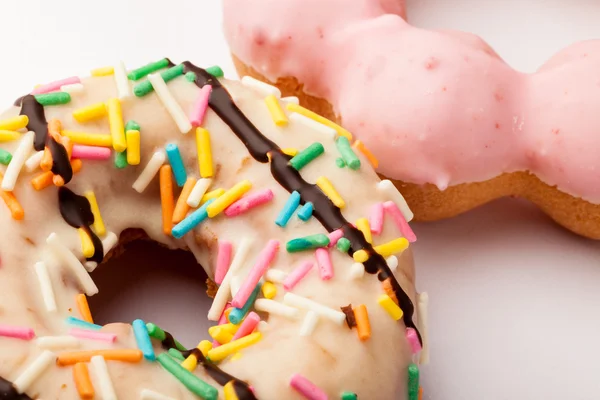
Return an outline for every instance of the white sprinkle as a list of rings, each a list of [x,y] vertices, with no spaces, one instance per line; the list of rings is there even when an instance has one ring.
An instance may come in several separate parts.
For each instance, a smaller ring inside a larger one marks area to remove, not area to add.
[[[280,316],[291,319],[297,319],[300,313],[298,309],[288,306],[280,302],[275,301],[270,299],[261,298],[256,300],[255,305],[254,304],[256,310],[269,313],[269,314],[274,315]]]
[[[266,332],[270,330],[270,326],[267,321],[262,320],[258,323],[257,327],[257,331],[262,332]]]
[[[236,295],[242,285],[243,279],[241,276],[237,275],[233,275],[230,282],[230,290],[232,298]]]
[[[47,237],[46,242],[50,247],[54,256],[67,265],[76,276],[83,288],[86,295],[91,296],[98,293],[98,288],[78,258],[66,247],[62,244],[57,234],[53,232]]]
[[[131,92],[128,78],[124,63],[121,61],[114,65],[114,77],[116,84],[119,98],[123,99],[131,96]]]
[[[391,271],[395,271],[397,269],[398,265],[399,264],[398,259],[396,256],[393,255],[386,258],[386,262]]]
[[[383,180],[376,184],[376,186],[378,191],[385,193],[394,201],[402,213],[407,222],[409,222],[413,219],[414,215],[410,209],[406,201],[402,195],[391,181],[387,180]]]
[[[142,193],[146,188],[158,172],[160,168],[164,163],[166,158],[165,152],[162,150],[157,150],[152,156],[145,167],[132,186],[138,193]]]
[[[288,291],[284,296],[284,303],[296,307],[314,311],[319,315],[329,319],[337,324],[342,325],[346,318],[345,314],[341,311],[337,311],[329,307],[323,305],[307,298],[295,294]]]
[[[271,95],[273,95],[278,98],[281,98],[281,91],[276,87],[258,80],[250,76],[245,76],[241,78],[241,83],[245,86],[254,90],[265,97]]]
[[[45,350],[27,367],[13,383],[13,385],[19,394],[23,394],[31,385],[49,366],[55,362],[56,358],[55,354],[47,350]]]
[[[102,356],[93,356],[91,359],[91,364],[93,365],[99,388],[100,388],[100,398],[104,400],[118,400],[111,380],[105,360]]]
[[[46,307],[46,310],[50,312],[55,312],[57,308],[55,297],[47,267],[44,262],[37,262],[35,265],[35,271],[39,281],[41,293]]]
[[[353,263],[350,268],[349,274],[350,278],[351,279],[356,280],[360,279],[364,276],[365,270],[364,265],[361,263]]]
[[[143,389],[140,396],[141,400],[176,400],[172,398],[153,391],[148,389]]]
[[[299,105],[299,98],[295,96],[290,96],[286,97],[280,98],[282,99],[280,100],[286,103],[290,103],[294,104]]]
[[[311,310],[306,313],[298,335],[303,336],[310,336],[313,332],[319,319],[319,317],[317,313]]]
[[[310,129],[314,130],[332,140],[335,140],[337,133],[334,129],[302,115],[293,111],[288,117],[290,121],[294,123],[301,124]]]
[[[270,269],[265,273],[264,277],[266,281],[270,281],[270,282],[282,284],[284,282],[288,275],[287,273],[281,270],[275,269]]]
[[[1,189],[5,191],[13,191],[20,172],[25,162],[33,147],[34,137],[34,132],[30,131],[23,135],[19,144],[13,154],[13,156],[8,166],[4,175],[4,179],[2,180]]]
[[[190,207],[195,208],[199,205],[202,198],[212,183],[212,179],[208,178],[200,178],[196,183],[186,201]]]
[[[423,292],[418,295],[417,304],[418,319],[418,323],[423,343],[422,349],[420,353],[420,364],[425,365],[429,363],[429,354],[428,331],[428,296],[427,292]]]
[[[118,243],[118,239],[117,235],[113,232],[107,232],[106,236],[102,240],[104,258],[113,247]],[[93,261],[85,261],[84,266],[88,272],[93,272],[97,268],[98,264]]]
[[[80,340],[72,336],[47,336],[43,337],[36,338],[36,343],[39,348],[46,349],[51,349],[53,350],[79,348],[81,344]]]
[[[193,128],[187,116],[181,107],[177,102],[169,90],[161,75],[159,74],[149,74],[148,78],[160,100],[171,116],[182,134],[186,134]]]
[[[84,92],[84,88],[83,84],[79,83],[75,83],[77,84],[70,84],[61,86],[61,91],[66,92],[72,95],[75,95],[80,94]]]
[[[41,161],[43,157],[44,151],[40,151],[36,152],[27,159],[25,163],[25,168],[27,172],[33,172],[39,168],[40,166]]]
[[[253,239],[244,236],[236,250],[229,269],[219,287],[207,316],[210,321],[218,321],[224,309],[229,298],[231,281],[234,275],[241,267],[244,262],[253,243]]]

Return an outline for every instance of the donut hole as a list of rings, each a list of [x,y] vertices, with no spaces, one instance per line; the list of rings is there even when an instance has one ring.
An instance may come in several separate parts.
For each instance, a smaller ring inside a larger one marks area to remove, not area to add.
[[[99,289],[99,293],[88,299],[94,322],[102,325],[118,322],[130,323],[137,318],[154,323],[173,334],[184,346],[194,346],[200,332],[206,332],[209,325],[206,317],[211,301],[207,294],[206,273],[190,252],[179,250],[171,250],[148,239],[137,239],[120,246],[113,256],[96,268],[92,276]]]

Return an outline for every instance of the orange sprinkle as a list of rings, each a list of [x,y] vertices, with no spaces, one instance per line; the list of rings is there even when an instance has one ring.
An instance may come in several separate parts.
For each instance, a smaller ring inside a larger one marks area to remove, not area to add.
[[[367,309],[364,304],[361,304],[353,308],[356,324],[358,337],[362,341],[368,340],[371,336],[371,330],[369,318]]]
[[[84,294],[78,294],[76,297],[76,301],[78,308],[83,320],[90,323],[94,323],[89,306],[86,295]]]
[[[160,193],[162,210],[163,230],[164,234],[170,235],[173,227],[174,199],[173,190],[173,185],[172,170],[170,165],[163,165],[160,169],[159,181],[160,183]]]
[[[418,395],[418,400],[422,400],[423,396],[423,389],[420,385]]]
[[[57,366],[65,366],[72,365],[83,362],[89,362],[93,356],[101,356],[106,360],[136,363],[142,361],[143,355],[141,351],[137,349],[117,349],[115,350],[93,350],[89,351],[67,352],[59,354],[57,358]]]
[[[4,202],[5,202],[11,213],[12,218],[16,220],[23,220],[24,216],[24,211],[22,207],[16,198],[13,192],[9,192],[0,190],[0,196]],[[2,173],[0,173],[0,183],[4,177]]]
[[[68,159],[70,160],[72,155],[73,143],[69,137],[65,136],[61,136],[60,141],[60,142],[66,150],[67,151]]]
[[[359,150],[368,160],[372,165],[374,168],[378,168],[379,163],[378,159],[372,154],[360,140],[356,140],[353,145],[353,147]]]
[[[55,186],[60,187],[64,186],[65,182],[64,183],[64,178],[61,177],[63,176],[57,175],[53,175],[52,180]]]
[[[51,185],[52,185],[54,176],[51,171],[47,171],[38,175],[31,180],[31,183],[34,189],[39,191]],[[71,160],[71,166],[74,174],[80,171],[82,166],[82,161],[79,159]]]
[[[382,282],[382,287],[386,294],[398,305],[399,305],[398,300],[395,293],[393,288],[390,282],[390,277]]]
[[[81,399],[93,399],[95,394],[93,386],[90,377],[88,369],[87,364],[81,362],[74,365],[73,370],[73,376],[75,381],[75,385]]]
[[[50,151],[48,147],[46,146],[45,146],[43,155],[42,159],[40,163],[40,168],[44,171],[50,171],[53,163],[53,159]]]
[[[182,221],[186,216],[190,208],[190,207],[187,203],[187,198],[188,198],[196,183],[196,179],[190,176],[186,181],[183,187],[176,204],[173,214],[172,223],[176,224]]]

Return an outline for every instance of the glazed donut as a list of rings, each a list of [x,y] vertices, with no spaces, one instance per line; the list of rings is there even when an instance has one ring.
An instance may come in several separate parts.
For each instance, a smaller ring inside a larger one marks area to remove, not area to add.
[[[453,216],[500,197],[517,196],[532,201],[557,222],[576,233],[600,240],[600,163],[596,153],[600,147],[595,106],[600,100],[597,71],[600,66],[599,41],[578,43],[558,53],[534,74],[523,74],[512,69],[480,38],[467,33],[423,30],[411,26],[404,20],[404,0],[315,1],[224,0],[225,32],[239,73],[274,83],[286,94],[299,97],[302,105],[331,119],[341,121],[377,157],[379,174],[394,181],[413,210],[417,220],[435,220]]]
[[[0,399],[170,399],[307,399],[344,398],[416,399],[419,394],[419,361],[427,358],[424,321],[425,295],[416,300],[413,263],[409,242],[416,240],[408,224],[412,214],[391,182],[381,181],[362,154],[355,152],[339,126],[318,116],[310,118],[286,110],[285,105],[297,99],[282,99],[277,88],[249,78],[241,82],[225,80],[219,67],[201,69],[188,62],[175,65],[167,58],[127,71],[122,63],[92,71],[91,77],[73,77],[36,87],[0,117],[2,176],[0,194],[7,207],[0,207],[3,239],[0,243]],[[86,298],[98,292],[90,273],[131,237],[129,227],[142,231],[151,239],[172,248],[188,248],[218,286],[207,319],[217,322],[195,348],[187,349],[152,321],[95,325]]]

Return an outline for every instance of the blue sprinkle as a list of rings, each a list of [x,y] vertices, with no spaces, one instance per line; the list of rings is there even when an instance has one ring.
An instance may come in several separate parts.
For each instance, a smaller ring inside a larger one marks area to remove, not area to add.
[[[263,285],[259,282],[249,297],[247,301],[242,308],[233,308],[230,313],[228,318],[231,323],[235,325],[239,325],[242,321],[253,305]]]
[[[166,153],[172,168],[173,173],[175,177],[176,182],[179,187],[183,187],[187,179],[187,175],[179,149],[177,145],[172,143],[165,146]]]
[[[179,239],[189,232],[202,222],[208,218],[207,207],[216,199],[210,199],[199,208],[189,215],[172,229],[172,235],[177,239]]]
[[[144,356],[147,360],[154,361],[156,360],[156,358],[150,338],[145,322],[140,319],[136,319],[132,324],[133,329],[135,337],[138,347],[142,352]]]
[[[66,318],[65,322],[70,325],[75,326],[79,328],[94,330],[98,330],[102,329],[102,326],[85,321],[71,316]]]
[[[291,193],[291,194],[284,206],[277,217],[275,223],[281,227],[285,227],[296,210],[300,203],[301,198],[299,192],[295,191]]]
[[[313,211],[314,207],[312,202],[307,202],[298,212],[298,217],[303,221],[307,221],[311,218]]]

